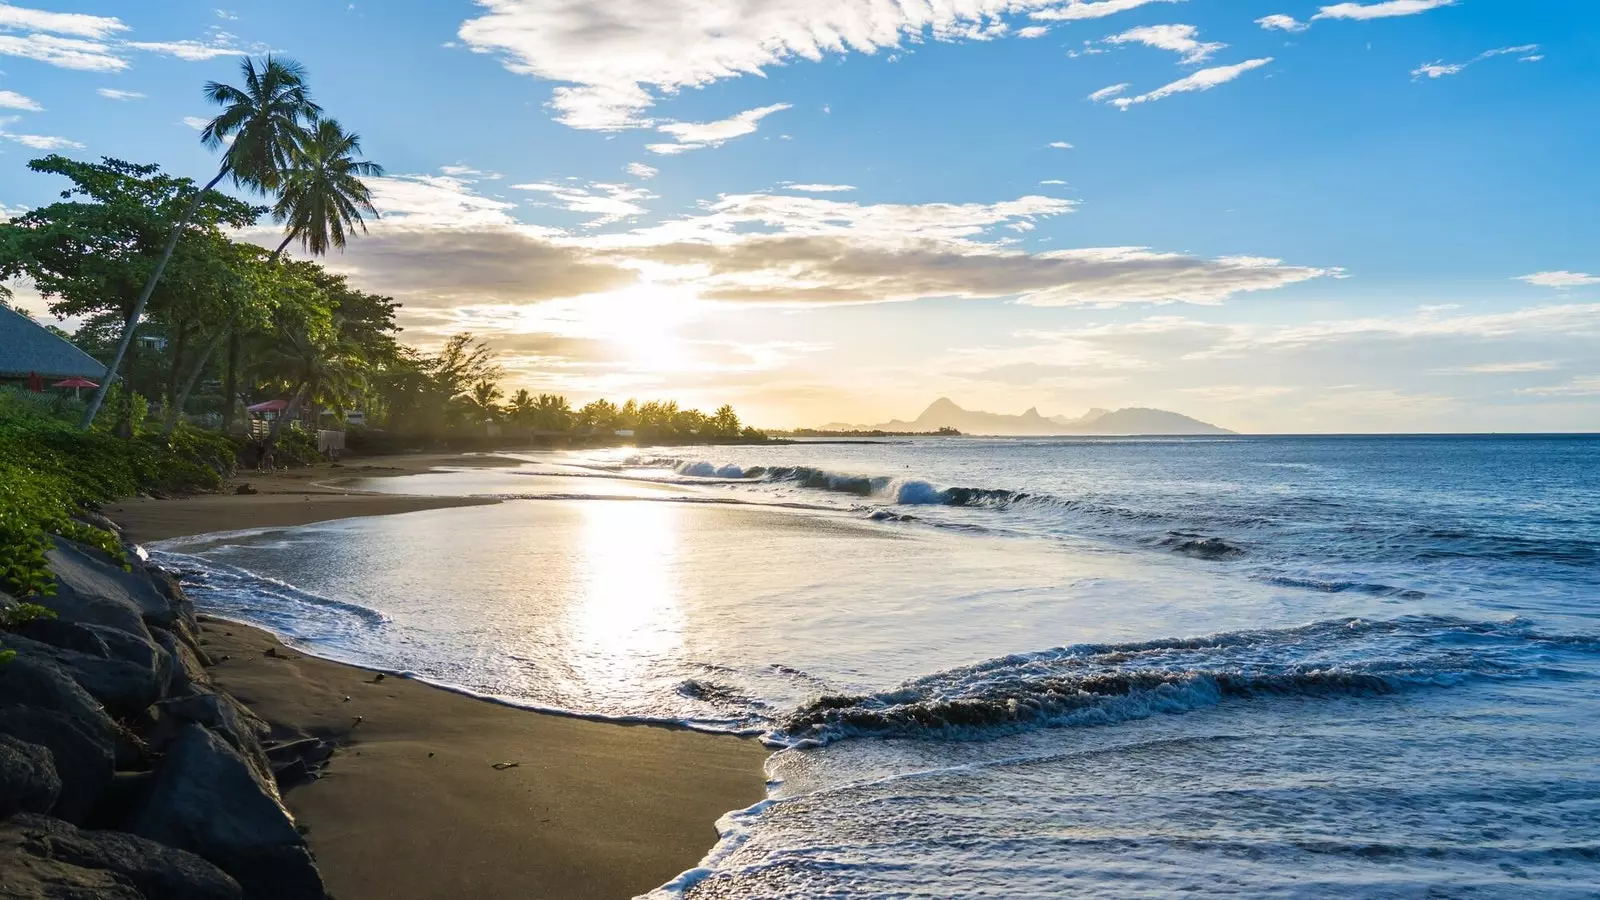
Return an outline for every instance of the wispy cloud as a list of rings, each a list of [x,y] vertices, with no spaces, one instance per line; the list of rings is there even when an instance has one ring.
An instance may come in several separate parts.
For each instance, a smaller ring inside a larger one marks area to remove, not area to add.
[[[1517,393],[1528,395],[1551,397],[1577,397],[1600,396],[1600,375],[1575,378],[1561,384],[1520,389]]]
[[[214,26],[206,40],[130,41],[122,37],[131,28],[118,18],[74,13],[60,13],[15,6],[0,0],[0,54],[30,59],[61,68],[86,71],[115,72],[128,68],[127,56],[134,51],[168,55],[190,61],[202,61],[224,56],[240,56],[259,48],[244,49],[237,45],[235,36]]]
[[[190,116],[182,118],[181,123],[197,131],[203,131],[210,123],[211,119],[195,116]]]
[[[1156,101],[1181,93],[1206,91],[1235,80],[1245,73],[1273,62],[1272,57],[1249,60],[1235,65],[1216,67],[1202,70],[1150,92],[1132,97],[1119,97],[1111,103],[1125,111],[1133,105]],[[1090,99],[1104,99],[1094,97]]]
[[[1075,145],[1069,142],[1063,141],[1056,141],[1049,144],[1048,146],[1053,149],[1059,149],[1066,150],[1075,149]]]
[[[1265,30],[1279,30],[1292,33],[1305,31],[1311,27],[1309,23],[1303,23],[1291,16],[1283,14],[1274,14],[1255,20],[1255,23]]]
[[[1105,43],[1120,45],[1136,43],[1154,48],[1179,53],[1184,63],[1198,63],[1209,59],[1215,51],[1225,48],[1227,44],[1212,42],[1202,42],[1198,40],[1199,30],[1196,26],[1184,24],[1167,24],[1137,27],[1103,39]]]
[[[139,92],[108,88],[101,88],[96,91],[100,96],[117,101],[129,101],[133,100],[144,99],[146,95]]]
[[[43,111],[43,107],[30,98],[16,92],[8,90],[0,90],[0,108],[20,110],[34,112]]]
[[[808,183],[804,184],[786,184],[785,187],[790,190],[811,193],[833,193],[852,192],[856,190],[856,186],[840,184]]]
[[[0,117],[0,137],[31,149],[46,151],[72,149],[85,149],[85,144],[62,137],[11,132],[6,128],[18,121],[18,116]]]
[[[1442,373],[1483,374],[1487,375],[1518,374],[1552,371],[1560,367],[1556,361],[1530,361],[1521,362],[1490,363],[1440,370]]]
[[[1566,271],[1546,271],[1518,277],[1518,279],[1533,285],[1561,289],[1568,289],[1577,287],[1600,286],[1600,275]]]
[[[1119,95],[1123,93],[1132,86],[1131,83],[1119,83],[1098,90],[1089,95],[1087,99],[1096,102],[1103,102]]]
[[[1459,0],[1387,0],[1387,2],[1365,4],[1352,2],[1346,2],[1323,7],[1312,19],[1330,19],[1367,20],[1420,14],[1436,9],[1455,5]]]
[[[17,7],[7,3],[0,3],[0,30],[15,31],[44,32],[93,39],[103,39],[130,29],[117,18],[73,13],[62,13]]]
[[[1529,44],[1488,50],[1465,62],[1448,64],[1441,61],[1425,64],[1412,71],[1413,78],[1421,78],[1425,77],[1433,79],[1454,75],[1479,62],[1499,56],[1516,55],[1523,56],[1523,61],[1536,61],[1544,57],[1526,56],[1539,50],[1539,44]]]
[[[806,2],[802,0],[652,0],[485,0],[483,14],[462,23],[458,38],[473,51],[498,55],[510,71],[555,82],[551,104],[559,121],[576,128],[611,130],[652,126],[646,113],[663,94],[749,75],[760,75],[773,66],[854,54],[896,53],[904,43],[929,39],[946,42],[985,41],[1007,34],[1013,21],[1032,20],[1022,33],[1046,23],[1097,19],[1171,0],[965,0],[958,2]]]
[[[565,210],[595,217],[584,223],[585,228],[595,228],[634,218],[649,211],[638,203],[642,200],[654,199],[655,195],[644,189],[616,183],[593,183],[583,186],[574,184],[529,183],[512,185],[513,189],[549,195],[554,204]]]
[[[635,162],[627,165],[625,169],[628,173],[642,179],[649,179],[654,177],[659,174],[659,169],[640,162]]]
[[[704,123],[670,122],[658,126],[657,130],[673,137],[677,143],[669,144],[647,144],[646,149],[659,154],[671,155],[711,147],[717,147],[729,140],[754,133],[758,130],[760,121],[771,114],[792,108],[791,104],[780,103],[741,112],[727,119]]]

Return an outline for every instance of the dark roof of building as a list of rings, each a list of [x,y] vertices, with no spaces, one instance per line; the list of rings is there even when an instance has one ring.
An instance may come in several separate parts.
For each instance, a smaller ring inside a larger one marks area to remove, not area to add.
[[[25,315],[0,305],[0,378],[24,378],[33,372],[44,378],[62,379],[76,376],[99,380],[105,373],[105,366],[68,341],[55,334]]]

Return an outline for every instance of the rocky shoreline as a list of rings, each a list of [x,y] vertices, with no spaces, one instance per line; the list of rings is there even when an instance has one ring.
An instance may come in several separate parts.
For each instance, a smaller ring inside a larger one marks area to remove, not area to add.
[[[26,598],[54,612],[0,632],[0,654],[13,657],[0,663],[0,898],[110,898],[142,900],[318,900],[328,895],[302,832],[282,801],[282,789],[310,778],[333,751],[331,743],[306,735],[277,735],[250,710],[213,684],[194,606],[171,575],[146,562],[129,546],[125,564],[97,549],[56,537],[48,558],[58,586],[55,595]],[[18,600],[0,593],[0,610],[17,607]],[[95,516],[94,526],[114,530],[113,523]]]

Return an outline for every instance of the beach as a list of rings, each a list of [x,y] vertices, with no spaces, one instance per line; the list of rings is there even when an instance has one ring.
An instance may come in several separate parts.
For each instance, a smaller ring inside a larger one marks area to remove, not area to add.
[[[210,672],[218,684],[272,725],[277,739],[307,735],[336,741],[339,748],[318,780],[287,792],[286,802],[302,827],[332,896],[345,900],[454,897],[619,898],[645,893],[693,867],[717,840],[716,819],[764,799],[764,747],[752,740],[666,728],[603,723],[524,710],[305,655],[257,628],[214,619],[205,622],[202,644],[217,664]],[[235,478],[260,493],[125,501],[104,510],[136,541],[494,503],[490,500],[351,494],[336,485],[341,478],[415,474],[443,464],[458,467],[496,463],[491,457],[417,456]]]

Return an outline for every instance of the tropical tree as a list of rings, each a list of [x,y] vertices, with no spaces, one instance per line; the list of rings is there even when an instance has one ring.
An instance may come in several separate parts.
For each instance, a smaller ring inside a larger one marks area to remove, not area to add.
[[[366,230],[365,215],[378,217],[369,187],[360,179],[384,174],[380,165],[359,158],[361,143],[359,134],[346,133],[334,119],[321,119],[292,150],[288,167],[280,173],[279,197],[272,211],[275,220],[285,225],[285,235],[268,262],[276,263],[290,244],[298,240],[311,256],[325,255],[331,248],[344,249],[352,229]],[[208,362],[226,338],[244,309],[235,305],[226,322],[196,362],[193,371],[170,407],[165,430],[170,433]],[[234,397],[230,394],[225,401],[231,406]]]
[[[532,394],[526,389],[519,389],[506,405],[506,412],[511,421],[519,425],[525,424],[530,421],[536,407],[536,402]]]
[[[571,428],[573,413],[567,397],[541,393],[536,402],[532,416],[535,429],[552,432],[565,432]]]
[[[585,405],[578,413],[578,419],[583,427],[599,431],[612,431],[616,429],[620,414],[619,408],[614,403],[600,398]]]
[[[473,385],[465,399],[480,422],[485,422],[498,420],[502,412],[497,402],[505,395],[496,382],[484,380]]]
[[[205,86],[206,99],[223,107],[223,112],[206,125],[201,134],[202,143],[212,151],[226,147],[217,175],[193,196],[186,210],[174,221],[168,239],[128,317],[102,383],[85,412],[82,427],[88,428],[93,422],[122,363],[144,310],[159,284],[176,247],[208,194],[227,177],[237,186],[262,195],[276,190],[294,149],[305,140],[306,124],[319,118],[321,109],[311,101],[300,64],[268,55],[258,70],[256,61],[248,58],[242,62],[243,88],[212,82]]]

